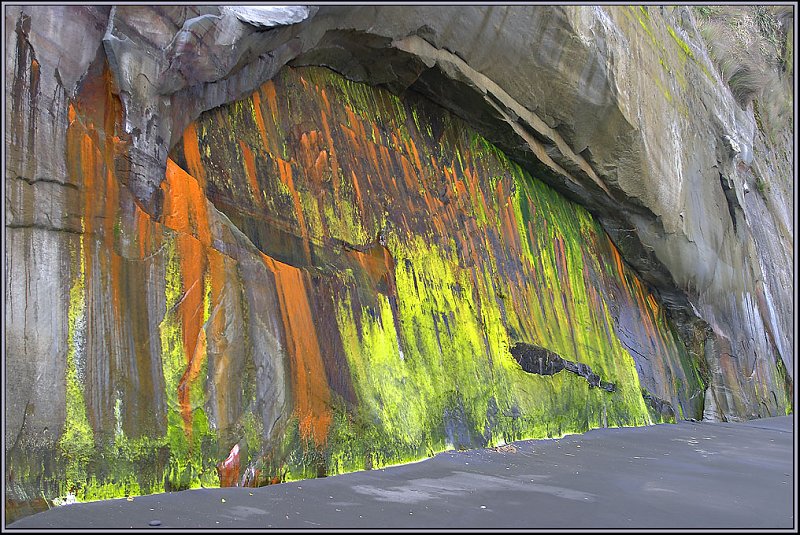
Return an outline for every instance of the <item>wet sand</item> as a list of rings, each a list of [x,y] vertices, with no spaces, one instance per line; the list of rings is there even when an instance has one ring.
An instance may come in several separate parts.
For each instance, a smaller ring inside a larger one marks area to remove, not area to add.
[[[574,529],[628,528],[641,529],[796,529],[794,415],[739,423],[684,422],[639,428],[601,429],[557,439],[514,442],[516,451],[477,450],[443,453],[420,463],[258,488],[202,489],[63,506],[18,520],[6,529],[126,529],[155,530],[167,528],[254,529]]]

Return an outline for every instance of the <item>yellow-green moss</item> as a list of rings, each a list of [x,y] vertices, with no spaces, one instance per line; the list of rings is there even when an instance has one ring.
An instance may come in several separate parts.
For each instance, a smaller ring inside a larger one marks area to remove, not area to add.
[[[166,241],[165,315],[159,326],[163,372],[167,405],[167,442],[169,446],[170,462],[167,479],[171,489],[196,488],[200,486],[219,486],[218,476],[214,467],[216,459],[207,452],[216,447],[216,433],[210,428],[203,406],[205,399],[205,379],[207,372],[207,358],[203,359],[198,380],[191,385],[189,399],[192,410],[191,433],[186,432],[178,398],[178,386],[187,366],[183,343],[181,322],[178,313],[178,305],[183,296],[182,276],[174,238]],[[204,316],[209,313],[204,304]],[[206,301],[209,292],[206,282]]]
[[[694,60],[694,54],[688,44],[682,40],[671,26],[667,25],[667,29],[670,35],[673,39],[678,45],[686,56],[690,59]]]
[[[88,421],[87,412],[82,383],[78,375],[79,361],[85,360],[84,347],[86,336],[86,316],[84,236],[80,238],[80,250],[77,254],[73,251],[73,265],[79,265],[79,271],[72,284],[69,294],[68,327],[68,345],[66,359],[66,417],[63,431],[58,443],[59,449],[66,462],[66,468],[63,495],[68,491],[82,494],[88,482],[88,465],[94,455],[95,442],[92,429]]]
[[[293,180],[306,222],[300,228],[294,200],[267,186],[269,217],[281,217],[298,237],[309,237],[324,249],[333,241],[359,245],[374,241],[377,229],[392,261],[386,274],[379,262],[361,265],[349,256],[315,256],[299,266],[334,292],[310,296],[318,325],[335,330],[350,376],[349,395],[331,391],[332,421],[326,441],[320,445],[302,438],[294,416],[257,459],[270,479],[291,480],[413,461],[447,449],[500,444],[520,439],[560,436],[602,426],[642,425],[652,423],[633,360],[618,337],[611,304],[617,292],[630,292],[634,315],[645,290],[633,283],[635,277],[613,262],[609,240],[587,211],[572,203],[531,176],[488,141],[448,115],[361,84],[352,83],[324,69],[304,69],[298,73],[287,71],[274,84],[287,103],[275,126],[299,136],[296,125],[315,132],[320,146],[308,155],[301,146],[291,146]],[[517,341],[548,348],[571,361],[585,364],[616,389],[612,392],[590,387],[584,378],[565,371],[549,377],[524,372],[508,350]],[[321,179],[297,162],[313,161],[321,150],[338,161],[340,182]],[[228,124],[233,128],[200,141],[235,149],[253,109],[245,107],[248,113]],[[678,359],[667,325],[657,318],[651,330],[673,365]],[[242,424],[249,449],[255,450],[255,426]],[[170,355],[170,324],[165,317],[165,354]],[[378,169],[372,168],[371,144],[379,145]],[[171,282],[168,268],[167,300],[179,283]],[[274,176],[259,176],[261,183],[280,181]],[[337,122],[361,136],[336,128]],[[180,343],[179,323],[174,338]]]

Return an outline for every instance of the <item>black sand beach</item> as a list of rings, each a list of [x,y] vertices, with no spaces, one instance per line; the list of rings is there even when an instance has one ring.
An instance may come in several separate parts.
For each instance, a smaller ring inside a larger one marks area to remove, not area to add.
[[[166,528],[255,529],[543,529],[564,528],[587,529],[609,528],[796,529],[795,510],[794,415],[735,423],[684,422],[639,428],[600,429],[559,439],[522,441],[503,451],[490,449],[443,453],[422,462],[383,469],[257,488],[203,489],[64,506],[21,519],[6,529],[162,529]]]

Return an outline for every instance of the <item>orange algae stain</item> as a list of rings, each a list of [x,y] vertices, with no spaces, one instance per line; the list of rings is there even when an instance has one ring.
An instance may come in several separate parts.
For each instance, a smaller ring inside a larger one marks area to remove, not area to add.
[[[335,198],[338,198],[339,180],[339,165],[338,158],[334,149],[334,144],[332,134],[325,111],[323,111],[320,115],[322,123],[325,142],[329,151],[329,158],[331,163],[330,167],[331,171]],[[322,95],[325,100],[327,109],[330,110],[330,106],[327,102],[327,98],[323,89]]]
[[[167,227],[180,232],[194,235],[204,246],[211,246],[211,237],[206,200],[204,193],[195,177],[185,171],[172,160],[168,158],[165,179],[161,186],[164,193],[164,205],[163,222]]]
[[[649,339],[654,345],[657,344],[660,339],[659,333],[646,307],[644,299],[638,296],[637,303],[641,312],[641,322]]]
[[[648,293],[647,297],[647,301],[654,316],[658,313],[659,309],[658,304],[655,298],[652,293]]]
[[[351,171],[352,179],[352,183],[355,197],[359,207],[359,213],[362,219],[366,219],[362,195],[359,183],[359,180],[354,171]]]
[[[277,120],[278,114],[277,116],[278,109],[277,100],[277,96],[274,82],[270,80],[265,83],[261,86],[261,91],[265,97],[267,105],[273,118],[273,120]],[[260,108],[260,102],[259,105]]]
[[[348,251],[347,254],[356,260],[361,266],[372,282],[376,285],[383,280],[387,283],[388,295],[392,296],[396,295],[393,276],[395,265],[393,258],[389,252],[385,247],[373,247],[364,252],[353,250]]]
[[[372,167],[375,171],[379,171],[381,168],[378,155],[376,149],[376,144],[368,141],[367,146],[367,153],[369,157]],[[385,176],[384,174],[380,176]]]
[[[199,141],[195,123],[191,123],[186,129],[183,134],[184,148],[184,153],[186,160],[189,173],[196,178],[199,183],[201,188],[204,189],[206,179],[199,146]]]
[[[320,161],[323,151],[325,162],[327,162],[327,151],[319,147],[318,141],[318,134],[316,130],[302,133],[300,139],[300,149],[297,154],[303,169],[314,170],[311,177],[313,182],[317,185],[321,184],[323,176],[323,170],[320,166],[324,165]]]
[[[270,139],[267,135],[264,121],[261,108],[261,100],[258,90],[252,94],[252,98],[254,111],[254,118],[256,122],[263,143],[266,144]]]
[[[435,157],[434,155],[430,155],[430,161],[431,167],[433,170],[433,176],[437,176],[441,175],[441,172],[439,167],[439,163]]]
[[[84,233],[88,234],[92,234],[94,230],[94,226],[95,210],[96,204],[93,197],[96,192],[97,154],[92,138],[85,132],[81,138],[80,149],[80,169],[82,176],[80,177],[84,190]]]
[[[205,334],[202,329],[204,304],[204,292],[203,277],[205,269],[204,249],[201,243],[191,235],[181,233],[177,236],[176,241],[182,280],[183,295],[178,306],[178,310],[181,320],[185,356],[187,363],[187,368],[180,380],[178,386],[178,399],[187,434],[191,432],[192,410],[189,397],[191,384],[195,378],[205,353]]]
[[[325,90],[323,88],[321,91],[317,85],[316,87],[320,94],[325,105],[326,111],[331,114],[331,106]]]
[[[177,238],[177,246],[181,269],[183,295],[178,307],[180,312],[183,326],[184,345],[187,360],[194,355],[200,329],[202,324],[204,299],[203,290],[203,277],[205,269],[205,256],[202,244],[193,237],[185,234],[179,234]]]
[[[301,233],[305,236],[306,234],[306,229],[305,220],[299,194],[295,188],[292,170],[290,162],[288,162],[280,158],[275,158],[278,165],[279,176],[282,183],[287,186],[292,196],[295,209],[295,214],[297,218]]]
[[[383,145],[379,146],[380,157],[379,159],[381,172],[384,173],[380,176],[385,177],[392,177],[392,182],[396,190],[399,191],[397,187],[397,183],[395,173],[393,173],[390,167],[392,163],[391,156],[387,147]]]
[[[304,214],[299,194],[295,187],[291,165],[291,163],[280,158],[276,158],[280,179],[282,183],[286,185],[289,190],[293,200],[294,210],[297,220],[300,232],[304,242],[304,251],[309,262],[311,258],[310,245],[308,241],[308,232]]]
[[[626,281],[621,257],[618,250],[614,244],[609,239],[609,244],[615,264],[618,273],[621,281],[624,282]]]
[[[168,159],[165,179],[161,186],[164,192],[164,206],[163,221],[164,225],[178,232],[176,243],[182,281],[183,295],[178,306],[178,311],[181,318],[184,351],[188,367],[179,381],[178,396],[181,413],[184,423],[184,433],[191,435],[192,419],[192,410],[190,396],[190,386],[196,379],[206,353],[206,341],[205,332],[202,328],[205,297],[203,279],[206,269],[206,250],[211,244],[211,235],[205,196],[194,176],[187,173],[170,159]]]
[[[313,166],[313,176],[316,180],[318,185],[323,181],[325,170],[329,169],[328,160],[329,162],[328,154],[329,153],[325,150],[320,151],[315,160]]]
[[[420,159],[419,154],[413,139],[409,139],[407,143],[406,142],[406,147],[409,151],[413,158],[413,162],[415,163],[416,168],[419,172],[423,172],[423,167]]]
[[[140,208],[138,204],[135,204],[134,224],[136,231],[136,238],[138,242],[139,250],[139,258],[144,259],[147,254],[151,249],[152,231],[152,221],[149,215]]]
[[[255,158],[253,153],[244,141],[239,140],[239,144],[241,149],[245,165],[245,172],[255,200],[257,204],[261,204],[263,199],[257,180],[255,162]]]
[[[351,128],[361,136],[363,136],[363,127],[360,120],[356,117],[350,106],[345,105],[344,107],[348,123]],[[361,126],[360,130],[362,130],[360,133],[359,130],[359,126]]]
[[[520,246],[521,240],[516,222],[515,213],[509,202],[502,211],[503,217],[503,233],[506,239],[506,244],[510,246],[515,252],[519,252],[521,248]]]
[[[260,134],[262,139],[263,146],[268,153],[274,156],[278,156],[281,152],[277,143],[279,138],[277,132],[276,123],[279,117],[277,106],[277,99],[274,84],[271,80],[261,86],[260,90],[252,94],[253,102],[254,116]],[[261,97],[262,92],[265,96],[272,120],[265,123]]]
[[[107,253],[110,257],[111,293],[112,303],[117,329],[121,332],[124,313],[121,298],[121,279],[122,257],[114,251],[114,247],[117,219],[116,214],[119,203],[119,191],[117,181],[110,170],[106,171],[106,198],[104,218],[104,242],[106,246]]]
[[[300,145],[299,150],[296,150],[294,155],[301,169],[308,170],[310,182],[316,185],[320,182],[320,178],[314,175],[314,162],[320,151],[312,149],[307,133],[304,132],[300,138]]]
[[[467,194],[467,189],[465,184],[463,180],[457,178],[454,180],[455,194],[458,197],[465,197]],[[446,173],[449,174],[446,167],[445,166]]]
[[[508,200],[505,194],[504,181],[501,176],[497,181],[495,185],[495,199],[498,206],[508,206]],[[506,200],[505,204],[502,203]]]
[[[462,170],[463,174],[467,179],[467,184],[469,191],[471,200],[474,206],[477,204],[478,194],[480,187],[478,183],[478,178],[476,174],[472,172],[472,170],[466,163]]]
[[[216,467],[217,467],[220,483],[220,487],[230,487],[239,486],[240,464],[239,445],[235,444],[229,453],[228,457],[223,461],[219,462]]]
[[[312,438],[317,448],[325,443],[332,420],[332,414],[330,406],[331,397],[308,296],[304,271],[262,255],[265,264],[274,276],[286,336],[285,341],[292,368],[292,390],[294,398],[294,411],[299,421],[300,434],[305,439]]]
[[[121,304],[121,284],[122,258],[114,249],[121,230],[118,214],[120,209],[119,182],[115,172],[117,158],[124,155],[128,144],[116,134],[122,117],[121,101],[112,93],[113,82],[111,72],[106,65],[101,76],[95,77],[83,87],[75,100],[67,104],[68,127],[66,156],[70,181],[80,187],[81,192],[83,232],[88,235],[97,234],[106,252],[95,261],[89,248],[85,252],[85,275],[90,279],[94,263],[99,262],[98,270],[109,275],[110,295],[117,331],[121,331],[124,310]]]
[[[401,154],[400,158],[403,174],[404,181],[409,192],[417,191],[419,188],[416,174],[412,168],[411,162],[405,156]]]

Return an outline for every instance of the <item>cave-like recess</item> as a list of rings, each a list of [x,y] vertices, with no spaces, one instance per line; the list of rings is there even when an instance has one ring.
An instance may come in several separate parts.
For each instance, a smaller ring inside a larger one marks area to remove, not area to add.
[[[120,155],[125,153],[121,107],[101,72],[70,108],[67,147],[70,179],[80,185],[83,231],[70,244],[65,426],[54,446],[9,453],[8,461],[15,477],[10,487],[20,502],[42,493],[50,498],[72,492],[83,500],[219,485],[259,485],[378,467],[420,459],[447,449],[493,446],[520,439],[561,436],[603,426],[626,426],[701,417],[704,386],[698,362],[688,355],[655,294],[640,281],[591,214],[536,179],[459,118],[410,90],[399,95],[350,80],[322,67],[287,67],[248,97],[208,111],[191,123],[170,153],[155,210],[144,210],[128,190]],[[530,373],[521,367],[510,349],[519,343],[543,349],[584,373]]]

